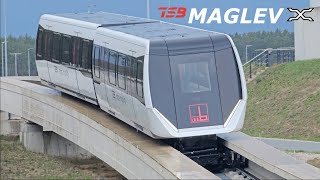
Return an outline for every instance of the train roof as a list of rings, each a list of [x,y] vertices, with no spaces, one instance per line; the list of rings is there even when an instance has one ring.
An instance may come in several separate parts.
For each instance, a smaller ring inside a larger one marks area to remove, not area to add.
[[[121,32],[149,40],[166,39],[166,40],[171,39],[205,36],[212,35],[222,35],[222,33],[213,32],[175,24],[165,22],[161,21],[143,18],[104,12],[97,12],[93,13],[75,13],[57,14],[53,16],[55,16],[87,22],[97,24],[97,26],[101,28],[105,28],[116,31]]]

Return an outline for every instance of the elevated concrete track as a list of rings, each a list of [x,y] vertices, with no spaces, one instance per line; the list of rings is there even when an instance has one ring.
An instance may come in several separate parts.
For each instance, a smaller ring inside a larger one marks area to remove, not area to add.
[[[39,125],[43,126],[44,131],[52,131],[82,147],[108,164],[128,179],[219,179],[219,178],[171,147],[148,137],[130,127],[100,110],[95,106],[84,102],[72,97],[63,95],[56,91],[42,86],[10,78],[1,78],[1,110],[14,114],[31,121]]]
[[[81,147],[105,162],[127,178],[132,179],[218,179],[232,177],[240,177],[236,172],[229,172],[215,175],[199,165],[178,151],[159,140],[152,139],[120,121],[104,112],[96,106],[43,86],[24,81],[23,78],[1,78],[1,110],[11,113],[33,122],[43,127],[43,131],[52,131],[69,140]],[[320,179],[320,170],[312,166],[297,160],[290,156],[260,141],[250,137],[242,133],[231,133],[218,136],[223,140],[225,147],[246,158],[249,163],[249,167],[243,171],[253,175],[257,179]],[[34,82],[37,79],[28,79],[28,81]]]

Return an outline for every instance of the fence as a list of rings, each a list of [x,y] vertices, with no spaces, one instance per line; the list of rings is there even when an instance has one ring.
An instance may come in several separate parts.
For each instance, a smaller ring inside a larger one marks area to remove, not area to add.
[[[243,64],[243,67],[246,79],[247,80],[254,78],[254,76],[263,71],[267,68],[277,64],[287,63],[290,62],[295,61],[295,52],[294,48],[290,47],[286,48],[282,48],[274,49],[270,48],[264,49],[257,49],[253,54],[253,58],[247,62]]]

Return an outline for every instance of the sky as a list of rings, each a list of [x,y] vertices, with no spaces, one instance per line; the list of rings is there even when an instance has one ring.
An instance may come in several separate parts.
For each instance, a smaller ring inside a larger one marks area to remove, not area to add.
[[[46,13],[50,14],[54,14],[72,12],[87,12],[89,4],[91,12],[104,11],[140,17],[146,17],[146,0],[5,0],[6,4],[7,18],[7,33],[16,36],[28,34],[35,37],[38,22],[41,15]],[[185,7],[189,10],[191,8],[196,8],[199,10],[202,8],[208,8],[208,13],[212,11],[215,8],[221,8],[221,12],[223,13],[230,8],[248,8],[248,18],[253,20],[256,8],[275,8],[276,12],[279,8],[288,8],[286,7],[301,8],[308,7],[309,3],[309,0],[170,0],[170,6]],[[224,32],[229,34],[249,32],[253,32],[261,30],[272,31],[278,28],[282,30],[286,29],[293,32],[293,23],[287,22],[286,20],[293,15],[286,9],[277,24],[272,24],[268,23],[261,25],[245,25],[237,23],[232,25],[224,23],[220,24],[213,23],[209,24],[200,24],[198,23],[188,24],[188,17],[181,19],[170,19],[170,22],[180,24],[191,26],[214,31]],[[150,0],[150,10],[151,18],[154,19],[169,21],[169,20],[159,18],[161,13],[157,8],[161,6],[169,6],[169,0]],[[1,0],[1,36],[4,37],[4,0]]]

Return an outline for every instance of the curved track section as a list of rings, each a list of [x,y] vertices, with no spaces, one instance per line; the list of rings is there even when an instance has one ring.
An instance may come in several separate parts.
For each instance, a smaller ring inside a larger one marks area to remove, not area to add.
[[[26,82],[8,78],[1,78],[1,110],[20,116],[39,125],[43,126],[44,131],[52,131],[82,147],[108,164],[128,179],[220,179],[173,148],[158,141],[150,138],[138,132],[134,129],[101,111],[98,107],[68,96],[62,94],[46,87]]]

